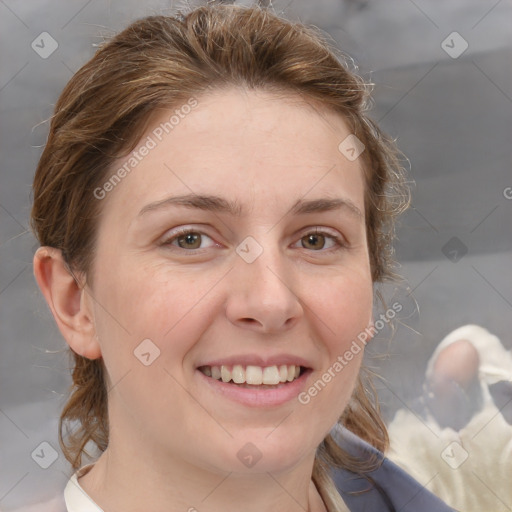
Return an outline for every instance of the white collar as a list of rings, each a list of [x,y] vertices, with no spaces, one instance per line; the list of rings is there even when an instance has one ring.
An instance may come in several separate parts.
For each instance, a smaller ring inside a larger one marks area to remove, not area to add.
[[[90,464],[81,468],[75,473],[73,475],[68,482],[64,491],[64,497],[67,509],[68,512],[104,512],[87,494],[83,489],[78,482],[78,478],[87,472],[95,464]]]

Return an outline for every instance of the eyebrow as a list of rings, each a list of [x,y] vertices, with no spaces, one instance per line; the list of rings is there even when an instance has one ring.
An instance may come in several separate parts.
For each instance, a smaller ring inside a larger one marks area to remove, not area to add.
[[[243,207],[236,201],[230,201],[222,197],[211,195],[188,194],[179,196],[169,197],[159,201],[151,203],[145,206],[140,210],[139,215],[140,216],[152,211],[158,210],[172,206],[180,206],[193,209],[223,213],[227,213],[238,218],[243,215]],[[359,219],[363,219],[364,217],[360,209],[350,200],[341,198],[322,198],[310,200],[298,199],[289,212],[296,215],[325,212],[344,209],[353,216]]]

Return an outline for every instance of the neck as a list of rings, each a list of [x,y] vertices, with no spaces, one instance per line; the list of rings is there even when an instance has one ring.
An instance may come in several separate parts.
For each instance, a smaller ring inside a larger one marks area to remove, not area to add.
[[[142,455],[142,451],[126,450],[127,443],[118,444],[111,438],[108,448],[89,472],[79,479],[79,483],[86,493],[106,512],[118,511],[131,512],[146,510],[153,512],[237,512],[257,512],[278,510],[282,512],[326,512],[326,508],[311,478],[314,459],[314,454],[291,469],[280,472],[241,473],[213,471],[199,468],[181,460],[171,460],[155,453]]]

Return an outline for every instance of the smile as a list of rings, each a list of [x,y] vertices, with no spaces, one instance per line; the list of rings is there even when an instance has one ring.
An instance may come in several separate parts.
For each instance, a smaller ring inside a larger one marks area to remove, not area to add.
[[[291,382],[298,378],[305,368],[295,365],[276,365],[264,367],[251,365],[244,366],[239,364],[231,366],[224,365],[220,366],[203,366],[198,368],[203,374],[214,379],[219,380],[225,383],[244,384],[255,386],[267,385],[274,386],[282,383]]]
[[[282,365],[264,366],[233,364],[235,365],[203,365],[197,368],[197,374],[201,379],[214,394],[217,400],[221,397],[249,407],[266,408],[280,406],[296,399],[306,386],[306,382],[313,370],[309,368],[297,365]]]

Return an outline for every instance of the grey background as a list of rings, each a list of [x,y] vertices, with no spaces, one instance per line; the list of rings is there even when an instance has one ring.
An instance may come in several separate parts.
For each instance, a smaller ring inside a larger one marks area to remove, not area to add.
[[[317,25],[333,36],[340,48],[354,58],[364,76],[375,84],[373,117],[394,137],[410,162],[414,206],[401,219],[397,254],[405,284],[383,287],[387,298],[404,303],[400,326],[392,342],[388,331],[381,332],[369,352],[389,354],[384,360],[369,356],[368,362],[386,379],[378,384],[386,418],[418,393],[427,360],[437,343],[453,329],[467,323],[478,323],[497,335],[508,348],[512,347],[511,201],[503,192],[512,185],[512,130],[512,1],[358,0],[296,0],[272,4],[290,18]],[[172,12],[185,3],[156,1],[47,0],[35,1],[0,0],[0,337],[0,510],[8,510],[21,504],[52,497],[62,489],[70,473],[62,455],[45,471],[30,456],[43,440],[58,450],[57,419],[65,400],[70,380],[68,353],[32,276],[32,256],[37,244],[28,228],[31,182],[48,131],[45,123],[59,94],[74,72],[94,54],[93,44],[143,15]],[[31,43],[45,30],[59,43],[56,51],[44,60],[31,47]],[[468,42],[468,49],[455,60],[440,45],[455,30]],[[451,260],[443,254],[443,247],[454,236],[459,247],[458,261]]]

